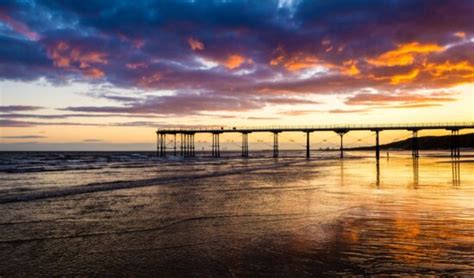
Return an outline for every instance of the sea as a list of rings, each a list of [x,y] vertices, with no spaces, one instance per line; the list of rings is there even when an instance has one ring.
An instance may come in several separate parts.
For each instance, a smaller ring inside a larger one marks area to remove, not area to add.
[[[448,151],[420,151],[420,158],[413,158],[408,151],[383,151],[378,162],[371,151],[346,151],[342,160],[336,151],[312,151],[310,159],[305,158],[304,151],[280,151],[280,157],[274,159],[269,151],[250,151],[250,158],[241,158],[239,152],[222,152],[220,159],[198,151],[196,158],[184,158],[176,156],[158,157],[152,152],[0,152],[0,277],[63,276],[246,277],[250,276],[291,277],[381,275],[422,275],[474,276],[474,150],[461,150],[462,158],[451,158]]]

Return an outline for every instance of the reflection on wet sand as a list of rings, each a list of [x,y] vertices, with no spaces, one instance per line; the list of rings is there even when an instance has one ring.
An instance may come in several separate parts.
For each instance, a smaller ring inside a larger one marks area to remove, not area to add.
[[[412,157],[413,171],[413,185],[414,189],[417,189],[419,184],[419,158],[417,157]]]
[[[380,162],[377,158],[376,163],[376,187],[379,188],[380,188]]]
[[[452,168],[452,180],[453,186],[460,186],[461,184],[461,175],[460,166],[461,164],[459,158],[455,157],[453,157],[451,162]]]
[[[103,192],[19,203],[3,204],[1,208],[5,213],[0,216],[0,273],[6,276],[51,275],[91,276],[106,272],[126,276],[213,276],[224,277],[241,276],[388,275],[392,274],[421,275],[474,275],[474,163],[440,163],[446,158],[422,157],[414,160],[409,156],[392,155],[389,162],[381,159],[377,164],[373,158],[358,158],[343,160],[306,160],[283,167],[178,182],[172,184]],[[449,181],[459,180],[462,166],[464,186],[453,188]],[[418,181],[418,170],[424,178]]]

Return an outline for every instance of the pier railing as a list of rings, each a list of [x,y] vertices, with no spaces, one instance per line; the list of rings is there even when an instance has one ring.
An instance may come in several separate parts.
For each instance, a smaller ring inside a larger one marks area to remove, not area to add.
[[[346,124],[324,125],[300,125],[296,126],[292,125],[250,126],[219,126],[195,127],[158,128],[158,133],[169,133],[192,132],[198,133],[215,132],[251,132],[286,131],[322,131],[345,130],[396,130],[431,129],[453,129],[460,128],[458,129],[474,128],[474,122],[459,122],[441,123],[438,122],[434,123],[407,123],[385,124]]]

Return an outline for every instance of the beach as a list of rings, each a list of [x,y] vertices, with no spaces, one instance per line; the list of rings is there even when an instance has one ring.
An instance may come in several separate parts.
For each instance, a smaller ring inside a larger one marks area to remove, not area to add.
[[[21,167],[2,166],[0,196],[0,276],[91,276],[95,275],[180,277],[187,276],[235,277],[260,275],[276,277],[309,276],[407,274],[433,274],[474,275],[474,173],[473,152],[464,152],[462,159],[452,161],[445,151],[430,151],[413,160],[408,152],[391,152],[389,160],[384,155],[377,164],[371,152],[348,152],[345,159],[334,158],[334,154],[317,154],[309,160],[290,152],[277,159],[265,156],[243,159],[238,157],[181,159],[169,158],[157,159],[152,153],[80,154],[48,153],[26,155],[22,158],[10,153],[12,160],[30,159]]]

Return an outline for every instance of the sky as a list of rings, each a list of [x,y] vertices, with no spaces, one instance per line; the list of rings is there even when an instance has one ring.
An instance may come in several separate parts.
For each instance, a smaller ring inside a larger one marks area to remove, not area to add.
[[[2,0],[0,7],[0,150],[112,150],[153,150],[156,129],[167,127],[358,124],[448,122],[474,122],[474,0],[443,1],[407,0],[402,1],[308,0],[252,1],[184,1],[122,0],[80,1]],[[270,142],[271,134],[249,137],[250,142]],[[371,134],[353,135],[355,142]],[[231,136],[227,140],[230,145],[240,139]],[[301,134],[288,141],[305,140]],[[320,135],[330,141],[334,134]],[[197,138],[204,144],[209,139]],[[394,134],[395,138],[408,134]]]

